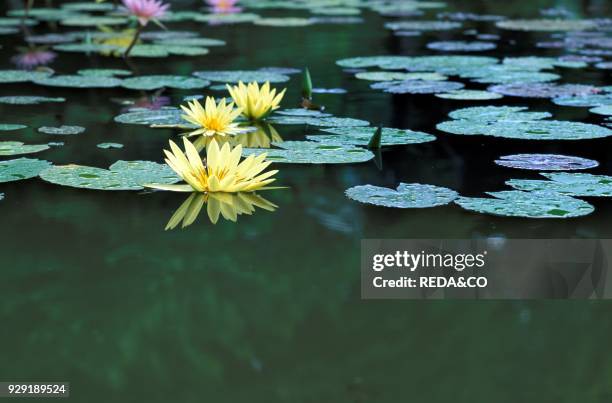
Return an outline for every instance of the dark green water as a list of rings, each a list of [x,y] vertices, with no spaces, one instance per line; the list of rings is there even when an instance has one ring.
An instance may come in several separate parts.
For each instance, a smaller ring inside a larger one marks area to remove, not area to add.
[[[336,115],[365,119],[384,126],[422,130],[440,135],[435,143],[398,148],[384,153],[382,171],[373,163],[339,166],[280,166],[279,183],[290,187],[265,196],[281,207],[274,213],[261,211],[233,222],[221,221],[213,226],[203,217],[185,230],[163,231],[167,221],[186,196],[167,193],[99,192],[59,187],[36,180],[2,184],[0,244],[0,381],[70,381],[72,401],[79,402],[462,402],[608,402],[612,400],[612,365],[605,355],[612,329],[608,302],[368,301],[360,300],[359,243],[362,238],[465,238],[491,235],[520,238],[612,237],[612,210],[608,200],[590,200],[598,210],[590,216],[569,220],[500,219],[466,212],[455,206],[407,211],[369,207],[349,201],[342,193],[350,186],[368,183],[393,187],[400,182],[418,182],[450,187],[467,196],[505,188],[502,182],[512,177],[532,178],[536,175],[495,166],[492,161],[501,155],[523,152],[554,152],[597,159],[601,164],[593,173],[611,174],[610,139],[575,142],[529,142],[438,134],[433,129],[451,110],[475,104],[420,95],[393,96],[370,90],[366,82],[356,80],[333,64],[339,58],[384,54],[422,55],[431,36],[398,39],[382,28],[383,18],[367,12],[365,25],[319,25],[309,28],[270,28],[248,25],[214,26],[187,24],[179,29],[198,29],[202,35],[227,40],[228,47],[214,48],[208,57],[134,61],[142,74],[189,74],[194,70],[255,68],[269,66],[310,67],[316,87],[348,89],[348,95],[318,95],[316,100]],[[2,95],[63,95],[69,102],[35,107],[0,106],[2,121],[27,124],[31,128],[47,125],[74,124],[87,127],[85,135],[57,138],[31,130],[2,133],[3,139],[31,142],[66,141],[66,145],[40,155],[49,161],[106,167],[118,159],[162,160],[161,151],[177,132],[116,124],[111,120],[122,109],[109,98],[135,96],[134,90],[70,90],[20,84],[2,84]],[[500,5],[484,2],[455,2],[448,9],[530,17],[554,2],[508,2]],[[52,67],[63,74],[89,67],[124,67],[121,60],[62,53]],[[593,117],[583,108],[556,107],[551,102],[506,98],[489,104],[525,105],[552,112],[556,118],[587,121]],[[517,45],[502,47],[488,55],[553,55],[534,46],[543,35],[517,34]],[[564,81],[612,85],[604,70],[569,71]],[[3,36],[0,68],[11,68],[9,59],[20,42],[16,36]],[[314,131],[288,126],[276,127],[283,139],[300,139]],[[284,105],[288,107],[299,98],[299,77],[292,78]],[[561,2],[572,11],[587,15],[589,3]],[[102,142],[124,143],[123,150],[99,150],[95,145]],[[174,90],[168,93],[176,106],[184,96],[197,92]],[[599,16],[607,10],[603,1],[590,12]],[[494,32],[490,24],[471,24],[483,32]],[[461,36],[455,31],[434,37]]]

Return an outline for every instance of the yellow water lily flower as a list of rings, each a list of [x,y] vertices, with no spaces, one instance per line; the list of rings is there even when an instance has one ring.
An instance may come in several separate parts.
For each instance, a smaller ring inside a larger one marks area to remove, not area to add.
[[[237,86],[226,85],[229,92],[237,106],[242,108],[242,114],[247,118],[254,121],[264,119],[273,111],[279,108],[279,104],[284,96],[286,89],[277,94],[276,89],[271,89],[268,81],[260,87],[257,82],[252,82],[247,85],[240,81]]]
[[[166,162],[187,184],[181,185],[171,185],[151,184],[146,186],[157,189],[187,192],[204,192],[208,193],[219,192],[233,193],[240,192],[250,192],[266,189],[266,185],[276,181],[272,177],[279,171],[275,170],[263,172],[272,162],[265,160],[267,154],[261,154],[257,156],[252,155],[241,161],[242,149],[240,145],[232,149],[229,143],[225,143],[220,149],[217,142],[213,140],[207,148],[207,157],[204,163],[195,147],[187,138],[183,138],[185,149],[184,153],[173,141],[169,142],[171,151],[165,150]]]
[[[198,135],[211,136],[220,135],[222,136],[239,134],[248,131],[249,129],[239,127],[238,123],[232,123],[242,112],[241,108],[234,109],[234,102],[227,104],[225,97],[216,103],[214,97],[207,97],[204,108],[197,100],[188,103],[188,107],[180,106],[185,113],[182,117],[186,121],[199,127],[199,128],[189,133],[188,136],[194,136]]]

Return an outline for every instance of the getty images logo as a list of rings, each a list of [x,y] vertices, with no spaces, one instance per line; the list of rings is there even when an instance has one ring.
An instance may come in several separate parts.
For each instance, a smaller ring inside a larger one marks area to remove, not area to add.
[[[389,268],[400,268],[407,269],[413,272],[421,268],[451,268],[459,273],[467,268],[481,268],[485,266],[487,252],[486,250],[478,254],[429,253],[422,251],[419,253],[411,253],[407,251],[399,251],[389,254],[377,254],[373,255],[372,270],[379,272]]]

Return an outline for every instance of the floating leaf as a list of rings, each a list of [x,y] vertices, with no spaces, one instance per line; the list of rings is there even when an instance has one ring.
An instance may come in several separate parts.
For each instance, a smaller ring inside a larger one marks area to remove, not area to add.
[[[148,125],[171,126],[177,126],[179,125],[188,126],[187,122],[181,117],[184,113],[179,108],[164,108],[157,110],[143,110],[133,111],[116,116],[114,120],[119,123],[131,124]]]
[[[560,172],[558,173],[544,173],[540,174],[551,180],[521,180],[513,179],[506,182],[507,185],[519,190],[556,192],[567,196],[600,197],[612,197],[612,176],[585,174],[587,173],[572,173]]]
[[[458,197],[456,192],[447,188],[423,184],[412,184],[400,183],[396,190],[387,188],[370,185],[357,186],[347,189],[345,193],[347,197],[362,203],[386,207],[401,208],[427,208],[445,205],[450,203]]]
[[[85,127],[63,125],[59,127],[52,127],[44,126],[39,128],[38,131],[42,133],[54,135],[73,135],[82,133],[85,131]]]
[[[189,56],[200,56],[207,55],[210,51],[206,48],[199,47],[193,46],[165,46],[165,50],[169,53],[174,55]]]
[[[510,20],[498,21],[495,25],[499,28],[510,30],[531,31],[576,31],[589,30],[597,28],[596,23],[590,20],[577,20],[555,19],[532,19],[528,20],[524,19],[518,20]]]
[[[22,25],[31,26],[37,25],[38,23],[39,22],[33,19],[11,18],[0,17],[0,27],[18,27]]]
[[[78,75],[92,77],[105,77],[124,76],[128,76],[132,75],[132,71],[121,69],[82,69],[77,72]]]
[[[582,107],[594,107],[612,104],[612,94],[590,94],[588,95],[565,96],[557,97],[553,98],[552,101],[554,104],[563,106]]]
[[[45,78],[51,75],[53,73],[47,71],[43,72],[22,70],[0,70],[0,83],[16,83],[32,81]]]
[[[597,87],[588,85],[574,84],[531,83],[520,83],[518,84],[512,84],[496,85],[488,87],[488,91],[494,92],[509,96],[536,98],[553,98],[565,96],[587,95],[596,93],[600,91]]]
[[[369,122],[362,120],[350,118],[326,117],[293,116],[280,116],[276,115],[269,119],[271,123],[293,125],[295,124],[300,125],[304,124],[308,125],[324,127],[346,127],[369,126]]]
[[[51,166],[50,162],[43,160],[25,158],[13,159],[15,160],[0,161],[0,183],[16,181],[28,179],[38,176],[41,171]]]
[[[96,3],[88,2],[77,2],[71,3],[62,4],[62,8],[67,10],[78,11],[94,12],[101,11],[110,11],[114,10],[114,5],[110,3],[104,3],[94,2]]]
[[[40,177],[45,181],[59,185],[80,188],[100,190],[138,190],[143,189],[143,185],[150,183],[167,184],[175,184],[180,180],[168,166],[149,161],[119,161],[110,166],[109,170],[93,167],[74,165],[54,166],[41,172]]]
[[[61,20],[61,24],[65,26],[76,27],[85,27],[108,26],[121,25],[127,22],[127,18],[117,17],[100,16],[84,15],[80,15],[76,17],[69,17]]]
[[[120,149],[124,147],[123,144],[117,143],[101,143],[97,145],[98,148],[105,149]]]
[[[66,102],[65,98],[54,98],[38,96],[2,96],[0,99],[0,104],[25,105],[33,105],[43,103],[57,103]]]
[[[518,154],[514,155],[501,156],[495,163],[505,167],[530,170],[547,171],[562,171],[587,169],[597,167],[599,163],[593,160],[577,157],[552,154]]]
[[[307,136],[308,140],[316,141],[324,144],[343,145],[366,146],[375,133],[377,129],[373,127],[335,127],[321,130],[333,134],[331,135],[311,135]],[[405,129],[383,128],[381,135],[381,146],[387,146],[424,143],[428,142],[435,141],[436,137],[426,133],[413,131]]]
[[[449,115],[452,119],[458,119],[472,120],[480,122],[491,122],[493,123],[500,120],[507,121],[516,121],[541,120],[553,116],[547,112],[524,112],[528,109],[527,107],[513,106],[483,106],[481,107],[476,107],[464,108],[452,111]]]
[[[261,18],[252,22],[256,25],[274,27],[301,27],[310,25],[315,24],[313,20],[309,18],[285,17],[280,17],[276,18]]]
[[[323,117],[332,117],[332,115],[317,110],[313,110],[301,108],[295,108],[293,109],[288,109],[278,110],[274,113],[278,115],[293,116],[312,117],[318,118]]]
[[[495,43],[482,41],[438,41],[427,44],[427,48],[432,50],[452,52],[471,52],[486,51],[495,49],[497,46]]]
[[[552,192],[541,192],[504,191],[500,192],[489,192],[487,193],[495,198],[478,198],[460,197],[454,202],[467,210],[499,216],[531,218],[567,218],[588,215],[594,211],[594,207],[587,202],[567,196]]]
[[[7,156],[27,154],[35,153],[43,151],[49,149],[49,146],[45,144],[37,145],[28,145],[21,142],[11,141],[0,141],[0,156]]]
[[[362,80],[375,81],[397,81],[414,80],[437,81],[443,81],[447,79],[446,76],[435,73],[407,73],[403,72],[381,71],[375,71],[371,72],[361,72],[356,74],[355,77]]]
[[[279,83],[289,81],[290,77],[289,76],[272,72],[259,71],[255,70],[250,71],[242,70],[230,71],[232,70],[226,70],[224,71],[199,71],[194,73],[195,76],[205,80],[216,82],[232,83],[236,83],[240,81],[247,82],[251,82],[255,81],[260,83],[264,83],[267,81],[271,83]]]
[[[222,40],[209,38],[195,37],[190,37],[186,38],[167,38],[156,41],[156,45],[169,46],[204,47],[221,46],[225,46],[226,42]]]
[[[243,149],[243,156],[254,155],[267,154],[267,160],[279,163],[312,164],[333,164],[366,162],[374,158],[374,154],[364,148],[321,144],[317,142],[305,141],[288,141],[279,143],[272,144],[283,149]]]
[[[111,88],[120,86],[122,82],[121,79],[110,77],[84,76],[78,75],[61,75],[59,76],[47,77],[36,79],[35,78],[34,83],[46,86],[64,87],[83,88]]]
[[[457,29],[462,27],[462,24],[458,22],[440,21],[400,21],[398,22],[389,22],[385,24],[386,29],[387,28],[395,31],[399,30],[422,31],[437,31]]]
[[[261,17],[259,15],[247,13],[236,13],[234,14],[204,14],[194,17],[194,20],[198,22],[206,22],[210,24],[231,24],[252,22],[257,20]]]
[[[612,116],[612,104],[610,105],[604,105],[593,108],[589,110],[589,112],[601,115],[608,116]]]
[[[26,125],[16,124],[0,124],[0,131],[10,131],[19,130],[27,127]]]
[[[142,76],[124,79],[120,86],[125,88],[139,90],[153,90],[166,87],[181,89],[199,89],[204,88],[211,83],[208,81],[197,78],[185,76],[163,75],[152,75],[150,76]]]
[[[503,97],[503,95],[486,91],[472,90],[457,90],[452,92],[435,94],[435,96],[441,98],[445,99],[464,100],[489,100],[498,99]]]
[[[458,82],[442,81],[420,80],[409,80],[405,81],[380,82],[371,85],[371,88],[376,89],[381,89],[388,93],[399,94],[426,94],[443,93],[460,89],[464,87],[464,84]]]

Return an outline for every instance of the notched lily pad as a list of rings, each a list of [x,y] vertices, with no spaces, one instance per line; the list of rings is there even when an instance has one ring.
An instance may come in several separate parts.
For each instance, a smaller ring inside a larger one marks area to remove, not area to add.
[[[447,188],[423,184],[411,184],[401,183],[395,190],[387,188],[370,185],[365,185],[357,186],[347,189],[345,193],[347,197],[362,203],[386,207],[401,208],[427,208],[445,205],[450,203],[459,196],[456,192]]]
[[[54,127],[44,126],[39,128],[38,131],[42,133],[54,135],[71,135],[80,134],[84,132],[86,128],[78,126],[73,126],[63,125],[59,127]]]
[[[333,145],[328,145],[310,141],[288,141],[272,144],[282,149],[243,149],[243,155],[258,155],[264,153],[267,155],[267,160],[277,163],[316,164],[330,164],[359,163],[368,161],[374,158],[374,154],[364,148],[356,147]]]
[[[556,173],[542,173],[543,176],[550,180],[522,180],[512,179],[506,182],[506,184],[518,190],[555,192],[569,196],[598,197],[612,197],[612,176],[587,174],[585,173],[573,173],[560,172]]]
[[[337,128],[321,129],[325,132],[332,133],[331,135],[310,135],[305,137],[309,140],[315,141],[326,144],[342,145],[363,146],[367,145],[377,129],[373,127],[335,127]],[[381,139],[381,146],[387,146],[413,144],[417,144],[435,141],[436,137],[426,133],[413,131],[405,129],[383,128]]]
[[[149,161],[118,161],[107,170],[94,167],[75,165],[54,166],[41,172],[40,177],[45,181],[59,185],[79,188],[99,190],[142,190],[144,185],[149,183],[170,184],[176,183],[180,180],[168,166]]]
[[[504,191],[500,192],[487,192],[494,198],[480,198],[460,197],[454,202],[464,209],[480,213],[508,217],[537,218],[564,218],[577,217],[587,215],[594,211],[594,207],[587,202],[557,193],[542,191],[533,192],[511,191]]]
[[[51,166],[50,161],[35,159],[24,158],[14,159],[15,160],[0,161],[0,183],[10,182],[28,179],[38,176],[41,171]]]
[[[501,157],[494,162],[498,165],[510,168],[544,171],[563,171],[589,169],[600,165],[597,161],[592,160],[579,157],[553,154],[518,154],[514,155],[509,155]]]
[[[27,154],[37,153],[46,150],[50,148],[48,145],[44,144],[33,145],[25,144],[21,142],[13,141],[0,141],[0,156],[7,156]]]

